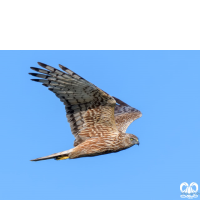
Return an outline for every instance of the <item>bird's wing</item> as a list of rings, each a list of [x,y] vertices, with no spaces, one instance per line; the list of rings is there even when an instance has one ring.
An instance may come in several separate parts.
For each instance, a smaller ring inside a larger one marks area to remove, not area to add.
[[[118,103],[115,107],[115,113],[114,111],[115,116],[115,120],[118,131],[125,133],[129,125],[135,120],[141,117],[142,115],[142,113],[138,110],[132,107],[115,97],[113,97],[116,101]]]
[[[43,79],[31,79],[34,81],[41,82],[45,86],[51,91],[64,103],[67,115],[68,122],[70,123],[71,130],[75,138],[74,146],[76,146],[87,139],[95,137],[100,137],[117,135],[118,131],[116,125],[114,115],[114,111],[116,103],[115,99],[88,81],[84,79],[72,71],[65,67],[61,65],[58,66],[64,71],[61,71],[52,67],[42,63],[37,63],[46,70],[33,67],[30,68],[40,73],[31,73],[29,74]]]

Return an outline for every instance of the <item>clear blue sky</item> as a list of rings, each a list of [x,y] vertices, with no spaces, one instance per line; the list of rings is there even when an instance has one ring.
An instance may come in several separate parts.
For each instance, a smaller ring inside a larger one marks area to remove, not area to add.
[[[19,199],[24,200],[83,200],[122,199],[131,200],[135,199],[140,200],[146,199],[159,200],[180,199],[180,192],[179,187],[182,182],[195,182],[200,185],[200,59],[200,51],[0,51],[1,80],[1,123],[0,146],[1,154],[0,199],[9,200]],[[115,96],[141,111],[144,115],[129,126],[126,132],[138,135],[140,142],[140,146],[135,146],[121,152],[94,157],[60,161],[50,160],[38,162],[32,162],[28,160],[73,148],[74,139],[65,115],[64,106],[56,96],[39,83],[30,81],[30,66],[37,67],[37,61],[45,63],[58,68],[58,64],[64,65],[99,87],[111,95]]]

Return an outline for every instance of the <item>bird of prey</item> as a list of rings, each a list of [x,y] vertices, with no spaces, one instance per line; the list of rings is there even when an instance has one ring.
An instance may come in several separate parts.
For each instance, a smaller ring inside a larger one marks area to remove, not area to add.
[[[39,161],[53,158],[57,160],[72,159],[83,157],[95,156],[110,153],[117,152],[128,148],[136,144],[139,145],[138,137],[132,134],[125,133],[127,128],[133,121],[142,116],[140,111],[132,107],[115,97],[111,96],[96,86],[64,66],[60,65],[59,66],[63,71],[54,68],[48,65],[38,62],[39,65],[46,69],[31,67],[32,70],[39,72],[40,73],[28,73],[31,75],[42,79],[30,79],[34,81],[40,82],[56,95],[65,106],[66,114],[69,124],[70,122],[71,131],[75,138],[74,144],[74,148],[47,156],[38,158],[31,161]]]

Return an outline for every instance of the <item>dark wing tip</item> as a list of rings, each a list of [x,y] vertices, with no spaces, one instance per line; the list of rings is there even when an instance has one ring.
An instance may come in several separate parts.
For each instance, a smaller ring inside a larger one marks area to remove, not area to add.
[[[59,66],[63,71],[68,70],[68,68],[60,64],[59,65]]]
[[[45,64],[40,62],[37,62],[40,66],[45,68],[47,66],[49,66]]]
[[[39,69],[34,67],[30,67],[32,70],[39,71]]]
[[[35,76],[39,75],[36,73],[29,73],[29,75]]]
[[[30,79],[33,81],[40,82],[40,79]]]
[[[32,159],[34,160],[29,160],[32,161],[39,161],[36,159]]]

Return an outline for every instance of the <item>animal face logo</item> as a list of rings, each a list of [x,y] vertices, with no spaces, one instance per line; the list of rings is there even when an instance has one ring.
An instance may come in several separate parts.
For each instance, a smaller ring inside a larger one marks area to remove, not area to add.
[[[198,184],[194,182],[192,182],[189,186],[188,183],[184,182],[180,185],[180,190],[182,194],[179,196],[182,198],[186,198],[191,199],[196,198],[199,196],[196,194],[200,194],[198,192]]]

